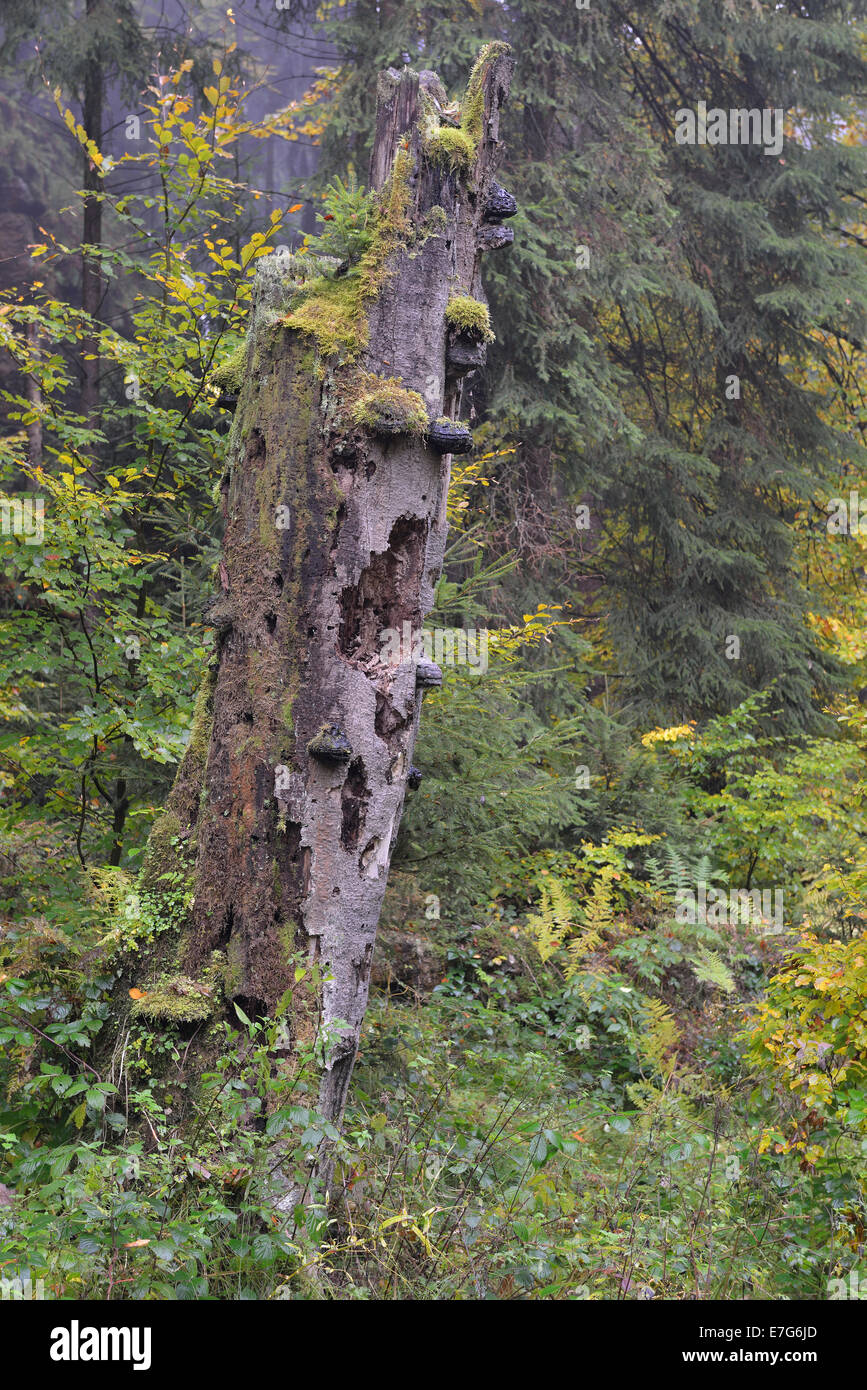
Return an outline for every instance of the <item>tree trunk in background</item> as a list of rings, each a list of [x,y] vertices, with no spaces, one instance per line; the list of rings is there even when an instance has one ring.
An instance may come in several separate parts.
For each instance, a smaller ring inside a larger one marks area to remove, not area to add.
[[[43,439],[41,415],[27,425],[28,448],[27,452],[29,465],[33,468],[41,467],[43,455]],[[26,382],[26,391],[28,400],[36,412],[42,405],[42,394],[39,378],[33,373],[29,373]],[[40,340],[39,325],[30,322],[26,329],[28,348],[35,363],[40,353]],[[32,490],[37,487],[36,478],[28,478],[27,486]]]
[[[458,416],[464,371],[444,317],[450,294],[469,295],[482,303],[480,252],[510,241],[492,177],[498,158],[499,112],[513,69],[504,45],[491,45],[476,70],[483,103],[472,160],[460,173],[430,157],[419,119],[446,96],[433,73],[382,74],[370,185],[380,192],[379,237],[399,204],[401,231],[383,260],[377,290],[362,301],[358,350],[341,356],[319,352],[315,339],[284,322],[298,303],[297,258],[269,257],[261,264],[223,490],[226,524],[219,594],[209,616],[218,633],[218,653],[199,703],[196,729],[151,846],[175,838],[195,853],[194,917],[181,960],[191,977],[202,973],[216,950],[225,954],[225,994],[251,1016],[264,1016],[288,1001],[289,1051],[326,1031],[319,1108],[333,1122],[342,1116],[367,999],[374,940],[411,765],[424,683],[436,680],[436,668],[384,643],[383,632],[417,633],[430,607],[443,562],[450,458],[432,446],[429,433],[383,435],[353,422],[353,405],[384,383],[421,394],[428,421]],[[296,985],[296,966],[319,962],[323,983],[312,997],[308,978]],[[349,278],[331,277],[331,293]]]
[[[99,146],[102,136],[104,77],[97,40],[92,39],[86,65],[82,103],[82,124],[89,137]],[[100,247],[102,239],[102,202],[95,195],[102,182],[85,149],[84,154],[84,197],[82,241],[86,246]],[[82,341],[82,382],[79,409],[91,425],[96,423],[95,419],[99,404],[99,377],[98,338],[94,335]],[[100,311],[102,294],[102,275],[98,259],[85,253],[82,258],[81,296],[83,310],[95,320]],[[97,9],[99,0],[86,0],[86,16],[91,17]]]

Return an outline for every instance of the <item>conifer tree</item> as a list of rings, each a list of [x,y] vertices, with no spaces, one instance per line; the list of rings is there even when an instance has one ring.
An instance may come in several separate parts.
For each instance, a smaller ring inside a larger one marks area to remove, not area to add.
[[[805,375],[835,341],[861,345],[867,304],[863,254],[839,229],[853,225],[863,187],[864,146],[845,134],[864,75],[852,7],[838,0],[810,4],[608,3],[582,10],[546,0],[520,1],[456,18],[447,6],[403,4],[385,25],[378,5],[360,3],[331,26],[349,73],[323,142],[325,166],[363,155],[360,104],[353,71],[385,52],[428,55],[448,79],[478,24],[496,23],[519,55],[514,102],[505,127],[507,180],[519,200],[519,235],[508,278],[493,268],[487,284],[506,346],[492,351],[480,401],[491,440],[516,448],[492,496],[527,559],[550,550],[545,580],[530,573],[519,600],[528,603],[554,581],[579,608],[624,708],[646,718],[698,716],[731,708],[752,690],[775,686],[783,725],[794,732],[817,726],[819,703],[840,673],[806,621],[818,602],[805,586],[794,552],[791,521],[827,477],[862,458],[859,443],[828,424],[822,394]],[[710,107],[785,112],[785,147],[773,155],[762,144],[678,144],[677,111]],[[569,534],[570,507],[586,505],[585,530]]]

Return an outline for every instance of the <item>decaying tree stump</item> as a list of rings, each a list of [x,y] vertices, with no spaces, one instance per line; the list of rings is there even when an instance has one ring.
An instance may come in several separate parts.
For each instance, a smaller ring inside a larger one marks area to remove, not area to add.
[[[481,252],[512,240],[502,220],[516,210],[512,198],[493,181],[499,154],[498,124],[512,69],[508,48],[496,42],[483,50],[470,78],[459,127],[445,124],[446,94],[433,72],[382,73],[370,182],[377,195],[370,247],[355,266],[317,266],[313,257],[274,255],[262,259],[222,489],[226,526],[218,593],[207,618],[217,631],[217,653],[198,705],[193,735],[161,821],[154,827],[143,879],[157,885],[167,857],[180,851],[195,864],[193,919],[178,957],[187,980],[199,979],[223,959],[223,994],[252,1017],[285,1007],[293,1046],[324,1026],[327,1039],[319,1100],[322,1114],[336,1122],[342,1115],[365,1007],[375,934],[411,766],[424,685],[437,682],[438,671],[392,640],[420,630],[443,563],[450,453],[461,448],[468,431],[459,422],[462,378],[482,361],[489,332],[480,273]],[[308,983],[294,983],[299,959],[322,966],[321,995],[311,1004]]]

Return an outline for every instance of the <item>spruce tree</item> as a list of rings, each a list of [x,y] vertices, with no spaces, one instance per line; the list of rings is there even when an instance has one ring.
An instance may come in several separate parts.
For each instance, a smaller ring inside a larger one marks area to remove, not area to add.
[[[509,39],[518,55],[513,104],[505,129],[504,178],[521,208],[509,277],[492,268],[488,289],[506,348],[493,347],[476,402],[486,445],[512,448],[492,495],[492,542],[506,538],[524,551],[523,587],[511,596],[516,608],[555,593],[573,602],[624,709],[643,719],[698,717],[731,708],[754,689],[775,688],[783,727],[802,732],[821,723],[820,706],[840,673],[806,620],[818,601],[805,585],[793,547],[792,520],[846,458],[858,464],[861,446],[826,421],[814,370],[827,343],[863,341],[867,293],[862,249],[834,229],[853,225],[863,182],[863,149],[841,137],[864,74],[851,4],[710,4],[709,0],[572,7],[544,0],[508,6],[484,5],[458,19],[446,5],[357,6],[331,24],[348,75],[325,132],[323,168],[363,167],[365,112],[352,73],[386,60],[434,66],[450,80],[481,27]],[[678,144],[676,111],[702,102],[724,109],[783,110],[787,136],[778,156],[758,144]],[[571,526],[575,503],[588,507],[586,531]]]

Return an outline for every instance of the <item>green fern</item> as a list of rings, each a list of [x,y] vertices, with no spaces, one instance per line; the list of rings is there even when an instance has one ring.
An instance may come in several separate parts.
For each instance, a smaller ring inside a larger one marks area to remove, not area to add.
[[[603,933],[614,924],[615,912],[613,900],[614,891],[613,876],[615,871],[613,866],[604,866],[596,879],[590,897],[583,910],[583,929],[573,937],[568,946],[568,962],[565,973],[568,981],[582,968],[585,958],[600,945]]]
[[[657,1072],[664,1075],[672,1071],[675,1063],[673,1058],[667,1060],[665,1055],[678,1039],[679,1035],[675,1020],[666,1005],[656,998],[645,997],[643,1004],[645,1014],[641,1034],[637,1039],[638,1046],[643,1059]]]
[[[705,947],[700,947],[695,956],[688,961],[697,979],[701,982],[710,984],[728,993],[736,992],[736,983],[730,970],[717,953]]]
[[[575,910],[572,900],[564,884],[554,876],[540,885],[541,911],[527,917],[527,926],[535,938],[535,945],[544,963],[563,946],[567,937],[573,930]]]

